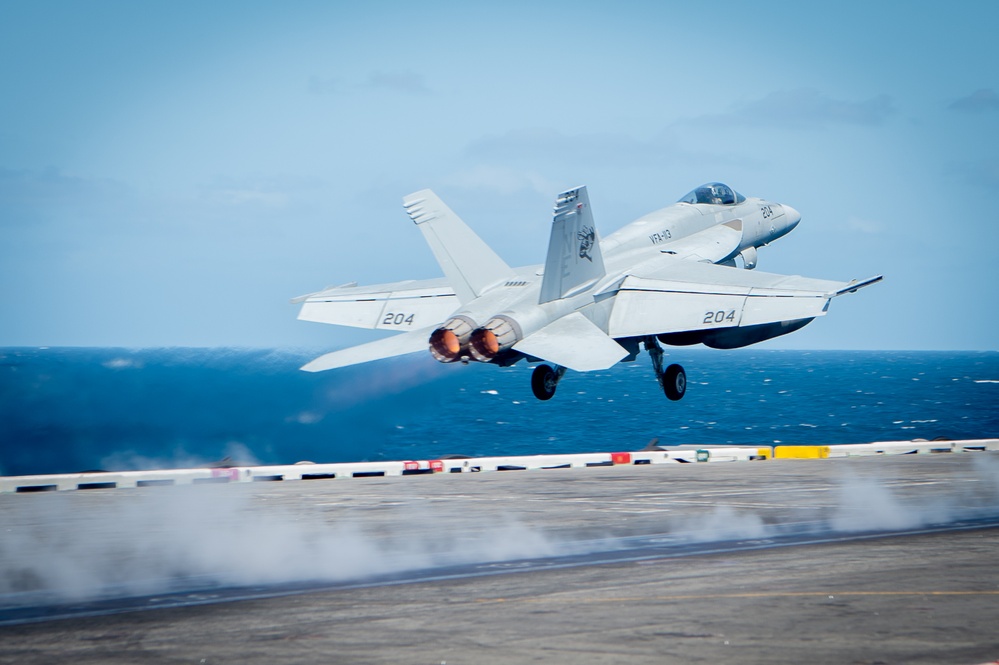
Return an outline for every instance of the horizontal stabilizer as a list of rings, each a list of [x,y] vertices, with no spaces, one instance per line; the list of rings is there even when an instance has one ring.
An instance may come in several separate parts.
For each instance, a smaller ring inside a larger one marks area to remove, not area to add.
[[[355,284],[329,288],[322,291],[297,298],[292,301],[302,305],[298,319],[336,325],[405,332],[441,323],[460,305],[454,291],[443,278],[427,280],[413,280],[386,284],[359,286]]]
[[[303,366],[301,370],[312,372],[324,371],[396,356],[427,350],[429,336],[434,327],[429,327],[401,334],[326,354],[317,358]]]
[[[577,371],[590,371],[607,369],[628,355],[628,351],[579,312],[574,312],[557,320],[534,333],[514,345],[514,350]]]

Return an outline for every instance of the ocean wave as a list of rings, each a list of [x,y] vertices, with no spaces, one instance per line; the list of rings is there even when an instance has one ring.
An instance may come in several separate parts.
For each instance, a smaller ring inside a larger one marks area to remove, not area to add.
[[[999,434],[999,410],[993,400],[982,400],[980,384],[996,384],[999,380],[966,378],[999,374],[999,353],[727,351],[671,349],[671,360],[686,366],[690,388],[682,402],[666,401],[646,358],[596,373],[566,373],[553,400],[539,403],[530,392],[530,366],[443,365],[420,355],[317,374],[297,370],[316,354],[313,350],[195,349],[4,349],[0,351],[0,471],[14,475],[40,473],[233,463],[236,458],[276,464],[308,459],[327,463],[385,459],[433,459],[441,454],[500,455],[589,452],[608,448],[640,450],[654,436],[664,445],[765,444],[779,431],[781,439],[807,444],[850,443],[895,438],[982,438]]]

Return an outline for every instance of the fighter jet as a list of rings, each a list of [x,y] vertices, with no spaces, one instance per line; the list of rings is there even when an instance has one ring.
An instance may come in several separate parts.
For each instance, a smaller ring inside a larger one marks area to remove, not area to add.
[[[537,399],[550,400],[567,369],[584,372],[607,369],[618,362],[634,361],[643,348],[649,353],[657,380],[669,400],[681,400],[687,387],[686,372],[679,364],[664,365],[662,344],[680,346],[699,344],[721,349],[739,348],[795,331],[827,312],[832,299],[882,280],[881,275],[860,281],[840,282],[756,272],[758,249],[788,234],[802,218],[792,206],[741,195],[725,184],[714,182],[698,187],[673,204],[643,216],[601,240],[597,232],[586,186],[571,189],[557,195],[545,265],[510,268],[429,188],[403,197],[404,209],[422,232],[446,277],[367,286],[350,283],[293,299],[302,305],[298,319],[355,327],[400,331],[398,335],[323,355],[301,369],[316,372],[422,351],[443,363],[477,362],[509,367],[521,360],[537,364],[530,381]]]

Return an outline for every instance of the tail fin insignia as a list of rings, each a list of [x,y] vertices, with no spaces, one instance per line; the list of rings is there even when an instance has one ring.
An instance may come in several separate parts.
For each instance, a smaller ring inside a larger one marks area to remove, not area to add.
[[[553,222],[539,301],[543,303],[559,299],[584,285],[591,283],[604,276],[605,272],[598,235],[596,231],[586,187],[579,187],[560,194],[556,199]]]

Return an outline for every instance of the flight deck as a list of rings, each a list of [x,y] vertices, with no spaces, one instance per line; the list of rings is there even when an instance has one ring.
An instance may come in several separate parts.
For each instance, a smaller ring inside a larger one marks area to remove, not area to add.
[[[968,448],[961,454],[934,453],[720,463],[626,464],[490,473],[441,473],[353,477],[349,482],[254,482],[0,495],[0,517],[6,527],[0,557],[6,583],[0,613],[0,662],[219,662],[518,663],[537,660],[561,662],[829,662],[982,663],[999,657],[999,576],[995,555],[999,541],[999,457],[988,441]]]

